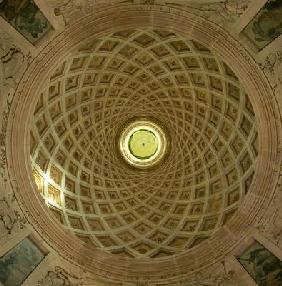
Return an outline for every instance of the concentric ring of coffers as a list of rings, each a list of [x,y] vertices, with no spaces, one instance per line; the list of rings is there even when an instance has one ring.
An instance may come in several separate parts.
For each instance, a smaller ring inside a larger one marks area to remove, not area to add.
[[[221,60],[220,56],[199,42],[166,30],[137,29],[119,31],[96,38],[78,47],[53,69],[40,92],[31,130],[31,163],[38,188],[50,210],[64,226],[68,230],[89,244],[108,252],[129,257],[150,257],[155,258],[175,254],[193,247],[208,238],[231,218],[243,200],[252,182],[257,154],[257,130],[254,112],[242,85],[230,67]],[[162,164],[143,173],[135,168],[129,168],[116,146],[121,126],[133,117],[156,118],[169,136],[170,150]]]

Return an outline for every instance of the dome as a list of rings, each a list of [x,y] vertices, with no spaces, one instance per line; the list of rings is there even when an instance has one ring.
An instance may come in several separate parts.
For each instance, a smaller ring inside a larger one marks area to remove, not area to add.
[[[163,1],[157,0],[80,0],[4,1],[0,5],[0,106],[1,110],[0,155],[0,285],[45,286],[54,285],[129,286],[231,286],[260,284],[262,267],[256,267],[253,257],[260,252],[264,266],[271,260],[276,268],[265,274],[264,281],[271,285],[279,285],[281,250],[281,134],[281,29],[279,0],[264,1],[234,0]]]
[[[38,188],[50,210],[68,231],[94,247],[110,253],[133,258],[149,257],[156,258],[175,254],[194,247],[208,238],[228,221],[245,198],[252,181],[256,159],[258,154],[256,118],[248,96],[235,73],[222,59],[220,55],[200,42],[168,30],[139,29],[118,30],[80,44],[55,65],[39,90],[30,133],[30,150],[33,173]]]

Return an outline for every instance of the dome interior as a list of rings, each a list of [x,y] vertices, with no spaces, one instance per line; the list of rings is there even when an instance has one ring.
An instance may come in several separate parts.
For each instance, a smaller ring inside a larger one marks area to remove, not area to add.
[[[89,40],[74,48],[51,72],[38,93],[38,101],[34,112],[30,134],[30,155],[33,174],[39,192],[43,197],[50,210],[66,229],[87,243],[108,252],[134,258],[150,257],[155,258],[175,254],[195,246],[208,238],[229,220],[236,211],[247,193],[253,177],[258,147],[257,125],[253,109],[247,94],[231,68],[213,51],[199,42],[165,30],[136,29],[119,31]],[[164,160],[153,169],[143,170],[130,167],[121,156],[116,144],[125,123],[139,118],[144,118],[161,123],[169,139],[170,149]]]

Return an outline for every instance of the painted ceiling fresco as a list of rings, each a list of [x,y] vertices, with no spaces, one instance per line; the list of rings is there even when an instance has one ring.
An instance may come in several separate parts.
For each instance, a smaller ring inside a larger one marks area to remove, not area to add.
[[[3,256],[0,259],[0,285],[9,286],[20,286],[39,264],[43,260],[45,255],[38,247],[30,238],[26,238],[17,245]]]
[[[277,37],[282,33],[282,0],[269,0],[258,13],[245,28],[243,31],[243,33],[251,42],[258,50],[262,49],[270,43]]]
[[[262,245],[259,242],[255,241],[252,245],[241,254],[237,259],[245,269],[255,281],[258,286],[282,286],[282,261],[278,258]]]
[[[52,29],[51,25],[44,15],[40,10],[33,0],[0,0],[0,16],[2,17],[20,33],[29,41],[34,44],[39,40],[47,33]]]

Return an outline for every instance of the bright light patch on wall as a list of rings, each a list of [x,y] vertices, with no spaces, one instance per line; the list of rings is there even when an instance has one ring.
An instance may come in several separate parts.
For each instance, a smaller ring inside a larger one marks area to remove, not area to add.
[[[44,182],[46,182],[48,184],[52,183],[54,181],[50,178],[49,174],[45,173],[43,174]]]
[[[49,196],[47,200],[47,203],[51,205],[55,205],[56,203],[53,197],[51,196]]]

